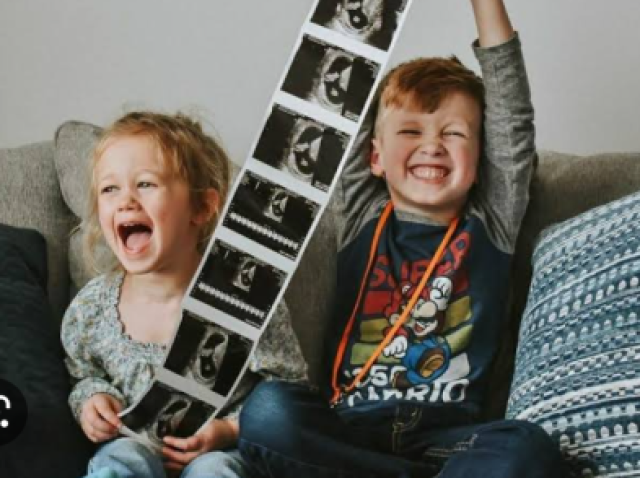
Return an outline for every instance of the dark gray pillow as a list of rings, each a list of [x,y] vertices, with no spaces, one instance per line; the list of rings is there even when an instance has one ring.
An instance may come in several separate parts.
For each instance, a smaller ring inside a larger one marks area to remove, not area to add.
[[[0,224],[0,376],[18,387],[25,396],[28,407],[28,417],[26,427],[15,441],[0,447],[0,472],[3,477],[20,478],[46,477],[67,478],[76,478],[84,475],[88,460],[93,452],[93,446],[84,436],[71,414],[67,401],[70,390],[70,380],[63,363],[63,354],[56,325],[45,293],[47,272],[46,261],[46,247],[44,238],[34,230],[20,229]]]

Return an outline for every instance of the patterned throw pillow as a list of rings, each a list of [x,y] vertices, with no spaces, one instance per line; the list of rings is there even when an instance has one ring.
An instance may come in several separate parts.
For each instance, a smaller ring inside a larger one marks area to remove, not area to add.
[[[640,192],[594,209],[545,231],[533,254],[534,271],[526,308],[521,325],[515,372],[507,412],[509,418],[525,419],[543,426],[558,443],[570,464],[573,476],[602,476],[617,477],[640,476],[640,284]]]

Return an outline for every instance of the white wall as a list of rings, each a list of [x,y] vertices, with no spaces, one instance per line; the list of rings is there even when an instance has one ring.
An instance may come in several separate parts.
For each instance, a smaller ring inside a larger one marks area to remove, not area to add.
[[[314,0],[0,0],[0,147],[11,147],[52,138],[56,127],[64,120],[77,119],[105,125],[126,110],[139,107],[172,111],[178,108],[197,111],[215,126],[235,161],[242,164],[261,126],[269,101],[290,55],[300,27]],[[579,153],[640,150],[640,2],[636,0],[506,0],[513,20],[523,39],[536,109],[539,148]],[[419,55],[457,55],[467,64],[477,68],[469,47],[476,34],[468,0],[416,0],[390,64]]]

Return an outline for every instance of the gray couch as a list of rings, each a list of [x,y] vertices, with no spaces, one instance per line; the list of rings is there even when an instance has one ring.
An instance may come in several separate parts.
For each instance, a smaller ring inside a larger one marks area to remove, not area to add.
[[[54,321],[58,325],[69,299],[87,279],[79,265],[79,236],[71,231],[79,221],[83,206],[86,158],[99,131],[95,126],[70,121],[60,127],[54,139],[13,149],[0,150],[0,223],[38,230],[45,237],[48,256],[48,296]],[[488,418],[501,416],[504,412],[513,362],[519,319],[525,304],[531,273],[530,258],[536,236],[545,226],[564,220],[590,208],[640,189],[640,154],[601,154],[583,157],[544,151],[540,156],[540,163],[531,188],[531,202],[522,230],[513,265],[512,294],[508,305],[509,327],[504,333],[503,348],[496,363],[491,396],[486,409]],[[327,210],[285,295],[292,313],[295,328],[310,366],[311,379],[317,378],[326,320],[330,317],[335,271],[335,244],[336,216],[332,210]]]

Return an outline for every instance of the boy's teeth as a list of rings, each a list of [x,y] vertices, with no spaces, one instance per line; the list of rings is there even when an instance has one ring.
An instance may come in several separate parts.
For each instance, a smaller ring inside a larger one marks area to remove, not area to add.
[[[412,171],[415,176],[422,179],[440,179],[444,177],[446,173],[445,169],[441,167],[419,166],[420,167],[415,167]]]

